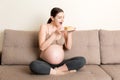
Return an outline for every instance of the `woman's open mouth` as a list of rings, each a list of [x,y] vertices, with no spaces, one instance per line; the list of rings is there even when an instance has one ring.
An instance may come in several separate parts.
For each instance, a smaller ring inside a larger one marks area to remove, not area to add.
[[[59,22],[60,24],[61,26],[63,22]]]

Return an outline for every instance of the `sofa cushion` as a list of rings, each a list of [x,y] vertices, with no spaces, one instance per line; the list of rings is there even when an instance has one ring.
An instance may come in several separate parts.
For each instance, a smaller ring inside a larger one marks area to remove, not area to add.
[[[120,63],[120,31],[118,30],[111,31],[109,30],[100,30],[100,38],[101,50],[100,48],[101,52],[100,50],[101,54],[101,59],[103,64],[113,64]]]
[[[82,56],[86,58],[87,65],[88,64],[100,64],[100,59],[99,44],[99,37],[98,30],[82,30],[80,31],[75,31],[73,34],[73,39],[72,43],[73,41],[72,49],[68,51],[65,52],[65,58],[67,58],[67,59],[71,57],[80,56]]]
[[[114,80],[120,80],[120,65],[101,65],[101,66],[113,79]]]
[[[20,66],[14,66],[10,65],[8,66],[0,66],[0,77],[1,79],[0,80],[55,80],[51,77],[53,76],[48,76],[46,75],[47,76],[39,75],[40,76],[32,74],[30,71],[28,66],[24,66],[18,65]]]
[[[9,30],[5,30],[4,35],[3,49],[2,58],[2,64],[28,64],[32,61],[36,59],[37,59],[37,56],[38,58],[40,51],[39,53],[38,42],[38,35],[37,31],[25,31]],[[87,64],[100,64],[100,60],[99,43],[98,30],[87,30],[83,31],[75,31],[73,34],[73,44],[72,49],[68,51],[67,49],[65,52],[65,59],[66,59],[77,56],[82,56],[86,58]]]
[[[72,73],[64,75],[60,75],[56,76],[52,75],[43,75],[45,76],[41,75],[35,75],[31,73],[28,66],[17,66],[3,65],[5,66],[0,66],[0,69],[1,73],[0,71],[1,75],[0,73],[1,80],[18,80],[19,77],[19,80],[111,80],[111,77],[104,72],[99,66],[95,65],[87,65],[85,66],[77,72],[76,73]]]
[[[39,53],[38,44],[38,32],[36,31],[24,31],[10,30],[6,30],[5,29],[4,34],[3,48],[2,52],[3,50],[2,55],[2,64],[29,64],[31,61],[36,60]]]

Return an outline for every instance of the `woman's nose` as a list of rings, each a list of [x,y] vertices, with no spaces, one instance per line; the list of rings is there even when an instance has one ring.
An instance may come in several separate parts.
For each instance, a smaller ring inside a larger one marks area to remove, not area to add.
[[[62,19],[62,22],[64,22],[64,19]]]

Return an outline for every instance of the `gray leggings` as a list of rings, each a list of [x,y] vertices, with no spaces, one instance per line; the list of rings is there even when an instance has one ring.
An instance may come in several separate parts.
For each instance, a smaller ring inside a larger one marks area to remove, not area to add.
[[[32,73],[33,72],[35,74],[46,75],[50,74],[50,69],[53,68],[61,66],[65,64],[67,65],[68,70],[78,70],[83,67],[86,63],[86,61],[84,57],[75,57],[65,60],[61,63],[57,65],[50,64],[45,61],[41,59],[33,61],[29,66]]]

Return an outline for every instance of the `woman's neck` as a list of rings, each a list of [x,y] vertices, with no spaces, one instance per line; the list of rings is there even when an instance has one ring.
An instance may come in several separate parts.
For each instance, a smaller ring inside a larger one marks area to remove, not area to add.
[[[57,28],[58,28],[56,24],[53,22],[50,23],[52,27]]]

